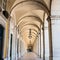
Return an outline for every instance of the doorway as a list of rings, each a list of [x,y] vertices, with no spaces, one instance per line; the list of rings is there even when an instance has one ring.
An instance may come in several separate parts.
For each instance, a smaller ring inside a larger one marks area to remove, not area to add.
[[[29,43],[27,50],[29,52],[33,52],[33,46],[30,44]]]
[[[4,39],[4,28],[0,23],[0,60],[3,60],[3,51]]]

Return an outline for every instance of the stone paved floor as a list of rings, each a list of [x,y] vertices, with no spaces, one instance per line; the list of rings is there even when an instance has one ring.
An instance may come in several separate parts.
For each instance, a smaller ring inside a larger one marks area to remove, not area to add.
[[[31,52],[27,53],[22,57],[17,60],[42,60],[44,59],[40,59],[35,53]],[[45,59],[43,60],[60,60],[60,57],[52,57],[54,58],[45,57]]]
[[[31,52],[27,53],[21,58],[17,60],[41,60],[37,55]]]

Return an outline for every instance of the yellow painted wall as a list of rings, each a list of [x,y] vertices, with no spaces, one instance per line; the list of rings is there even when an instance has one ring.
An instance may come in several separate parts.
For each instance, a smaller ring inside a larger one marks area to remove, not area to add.
[[[8,53],[8,49],[9,43],[9,20],[7,20],[6,25],[5,33],[6,37],[5,35],[4,46],[4,52],[3,57],[6,58]]]

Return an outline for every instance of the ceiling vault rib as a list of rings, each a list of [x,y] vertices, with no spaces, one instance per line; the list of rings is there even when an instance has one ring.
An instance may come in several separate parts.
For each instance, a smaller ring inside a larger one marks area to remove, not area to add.
[[[51,15],[51,10],[52,0],[50,0],[50,17]]]
[[[38,33],[39,32],[34,29],[30,29],[36,32],[38,35]],[[23,31],[22,29],[21,33]]]
[[[29,19],[29,21],[25,21],[19,24],[20,26],[21,27],[27,24],[35,24],[39,26],[40,22],[35,21],[31,22]],[[36,24],[36,22],[37,22],[37,23]]]
[[[39,1],[35,0],[27,0],[19,2],[13,7],[12,8],[10,12],[11,13],[15,7],[19,5],[20,4],[31,1],[34,2],[35,2],[42,5],[44,8],[45,6],[45,8],[47,12],[48,15],[50,11],[49,9],[48,9],[46,5]],[[42,9],[45,11],[43,8]]]
[[[44,26],[45,18],[45,13],[44,11],[43,18],[43,24]]]
[[[33,32],[37,36],[38,35],[38,32],[35,29],[30,29],[32,30],[35,31],[35,32]],[[21,33],[24,32],[24,30],[20,31]],[[36,32],[36,33],[35,33]]]
[[[31,32],[32,34],[37,35],[35,32]],[[36,36],[35,35],[35,37],[36,37]]]
[[[29,25],[31,26],[31,25],[37,28],[39,32],[40,29],[37,25],[33,24],[25,24],[27,25],[23,25],[25,26],[21,28],[21,30],[25,27]]]
[[[27,17],[33,17],[37,19],[36,21],[39,21],[43,26],[43,22],[39,17],[31,15],[27,15],[29,16],[25,16],[20,19],[19,20],[17,24],[17,27],[19,25],[22,20],[23,19]]]
[[[30,24],[25,24],[21,27],[23,28],[24,26],[31,25],[35,26],[39,29],[37,30],[40,30],[39,26],[38,26],[34,23],[28,23]]]
[[[32,34],[33,32],[32,36],[35,37],[36,37],[35,34],[36,35],[33,31]],[[22,33],[22,35],[23,35],[23,34]],[[35,35],[33,35],[33,34],[34,34]]]

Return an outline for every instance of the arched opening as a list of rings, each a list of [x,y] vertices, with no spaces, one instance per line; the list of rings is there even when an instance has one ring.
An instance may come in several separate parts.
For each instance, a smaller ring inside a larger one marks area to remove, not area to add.
[[[27,48],[28,53],[29,52],[33,52],[33,48],[32,44],[29,44]]]
[[[4,42],[4,28],[0,23],[0,59],[3,60],[3,50],[4,44],[3,46]]]

